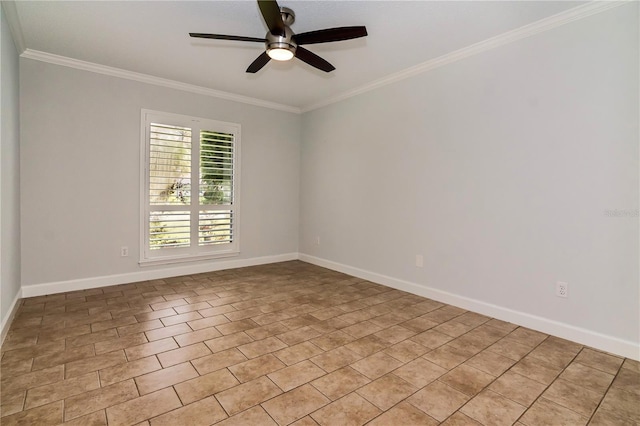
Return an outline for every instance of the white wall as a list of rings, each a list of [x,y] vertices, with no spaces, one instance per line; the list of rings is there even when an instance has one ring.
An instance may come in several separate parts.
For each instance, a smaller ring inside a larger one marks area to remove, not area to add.
[[[12,306],[20,292],[20,206],[19,173],[20,140],[19,127],[19,73],[18,68],[19,58],[2,8],[0,8],[0,88],[1,107],[0,120],[0,318],[2,322],[2,332],[11,312]]]
[[[237,123],[241,124],[241,173],[240,260],[297,252],[298,236],[300,118],[296,115],[69,68],[23,58],[20,63],[22,143],[21,185],[22,195],[22,280],[24,292],[32,285],[104,277],[150,271],[159,267],[139,267],[139,180],[140,112],[143,108]],[[129,246],[130,257],[120,257],[120,246]],[[216,261],[206,263],[215,267]]]
[[[638,2],[634,2],[305,114],[302,127],[300,251],[316,262],[396,282],[465,300],[523,319],[533,316],[549,324],[558,322],[565,331],[574,327],[636,349],[639,340],[638,157]],[[556,281],[569,282],[570,297],[564,300],[553,295]],[[634,217],[606,217],[607,210],[620,209]],[[424,268],[415,268],[415,254],[424,254]]]

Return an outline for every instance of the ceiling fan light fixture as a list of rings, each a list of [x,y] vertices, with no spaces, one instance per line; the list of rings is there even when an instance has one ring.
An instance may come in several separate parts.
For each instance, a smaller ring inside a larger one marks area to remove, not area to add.
[[[267,53],[271,59],[279,61],[286,61],[291,60],[294,56],[294,52],[288,49],[284,48],[272,48],[267,50]]]
[[[258,6],[268,30],[264,38],[218,34],[196,33],[189,33],[190,37],[253,42],[264,42],[265,49],[249,66],[245,72],[254,74],[264,67],[272,59],[278,61],[288,61],[295,57],[315,68],[328,73],[335,70],[334,66],[316,54],[306,49],[301,45],[342,41],[368,36],[365,26],[336,27],[302,33],[297,35],[291,30],[290,25],[294,23],[295,17],[293,10],[285,7],[279,7],[277,0],[258,0]]]
[[[282,34],[275,34],[270,31],[265,35],[265,50],[270,58],[277,61],[287,61],[292,59],[295,55],[297,44],[293,39],[294,34],[289,27],[285,27]]]

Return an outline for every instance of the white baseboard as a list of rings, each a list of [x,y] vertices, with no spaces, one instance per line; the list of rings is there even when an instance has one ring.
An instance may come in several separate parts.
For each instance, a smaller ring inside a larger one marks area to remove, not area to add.
[[[445,303],[572,341],[615,354],[640,361],[640,346],[636,343],[556,321],[484,302],[410,282],[301,253],[288,253],[286,254],[245,259],[228,260],[219,262],[175,267],[121,274],[24,286],[14,301],[10,312],[2,321],[2,338],[3,340],[21,297],[31,297],[141,281],[208,272],[294,260],[298,259],[316,265],[344,273],[390,287]]]
[[[601,350],[636,360],[640,360],[640,345],[636,343],[556,321],[484,302],[380,274],[301,253],[299,259],[306,262],[347,274],[373,282],[445,303],[498,319],[582,344]]]
[[[108,286],[142,281],[209,272],[228,269],[274,263],[299,259],[297,252],[284,254],[244,259],[236,259],[189,265],[150,270],[146,268],[142,271],[128,273],[71,280],[30,285],[22,286],[22,297],[31,297]]]
[[[9,310],[5,316],[2,320],[0,328],[0,345],[4,343],[4,340],[8,332],[11,323],[20,305],[20,301],[22,296],[22,290],[19,290],[14,299],[11,305]]]

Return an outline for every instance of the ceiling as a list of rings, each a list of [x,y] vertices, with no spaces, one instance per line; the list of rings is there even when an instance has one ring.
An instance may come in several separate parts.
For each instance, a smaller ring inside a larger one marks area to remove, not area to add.
[[[291,30],[298,33],[338,26],[366,25],[369,37],[327,44],[304,46],[334,64],[336,70],[327,74],[297,60],[281,62],[272,61],[256,74],[245,73],[246,68],[265,49],[261,43],[195,39],[188,36],[188,32],[198,32],[263,37],[267,30],[255,1],[17,1],[14,5],[25,48],[235,94],[303,109],[443,55],[572,8],[583,3],[567,1],[305,1],[279,0],[279,5],[292,8],[297,16]]]

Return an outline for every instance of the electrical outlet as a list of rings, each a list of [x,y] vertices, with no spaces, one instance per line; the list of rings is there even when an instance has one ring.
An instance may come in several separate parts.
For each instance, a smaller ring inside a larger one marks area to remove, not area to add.
[[[320,237],[318,236],[316,236],[316,245],[320,245]]]
[[[556,296],[564,298],[568,298],[568,283],[564,282],[557,282],[556,285]]]
[[[129,255],[129,251],[127,246],[122,246],[121,249],[121,257],[127,257]]]
[[[423,260],[423,255],[416,255],[416,258],[415,263],[416,267],[422,268],[424,264]]]

